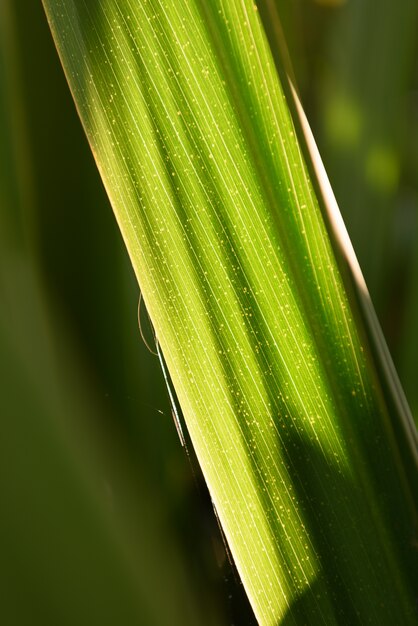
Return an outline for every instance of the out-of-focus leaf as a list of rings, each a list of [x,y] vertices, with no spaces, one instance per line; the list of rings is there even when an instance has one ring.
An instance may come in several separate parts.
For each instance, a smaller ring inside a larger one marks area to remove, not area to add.
[[[37,258],[28,242],[35,227],[37,180],[33,179],[25,111],[28,102],[22,96],[12,6],[6,2],[0,8],[0,148],[0,446],[0,486],[1,504],[0,527],[0,621],[8,626],[61,625],[149,625],[217,623],[216,608],[199,607],[191,582],[167,522],[166,507],[146,483],[146,474],[140,477],[131,457],[131,450],[120,433],[110,426],[109,407],[100,396],[94,375],[81,357],[73,339],[47,298],[39,277]]]

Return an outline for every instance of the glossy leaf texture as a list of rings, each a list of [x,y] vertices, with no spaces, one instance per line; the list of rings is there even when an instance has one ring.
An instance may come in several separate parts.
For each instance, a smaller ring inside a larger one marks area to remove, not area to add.
[[[321,209],[306,151],[299,145],[297,129],[266,38],[256,5],[245,0],[186,1],[181,3],[152,0],[136,3],[126,0],[43,0],[67,78],[121,230],[180,403],[186,425],[243,582],[260,624],[375,624],[414,623],[413,580],[413,507],[409,484],[411,467],[403,462],[388,403],[353,291],[347,289]]]

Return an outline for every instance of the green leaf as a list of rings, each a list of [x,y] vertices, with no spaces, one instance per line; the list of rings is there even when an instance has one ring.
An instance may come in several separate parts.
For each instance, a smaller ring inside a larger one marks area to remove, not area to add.
[[[384,375],[386,364],[377,362],[373,334],[367,335],[356,293],[350,284],[336,238],[326,226],[321,210],[321,194],[304,143],[298,143],[299,124],[290,110],[291,92],[281,83],[254,3],[236,0],[190,1],[181,3],[112,1],[43,1],[70,87],[123,235],[180,402],[185,421],[242,580],[260,624],[413,623],[413,507],[411,501],[411,441],[394,406],[399,403]],[[400,407],[408,426],[408,411]]]
[[[20,61],[36,48],[36,57],[28,60],[36,88],[40,90],[40,58],[53,90],[55,103],[60,86],[52,79],[56,53],[48,39],[49,35],[42,6],[33,2],[21,16],[11,1],[0,3],[0,289],[0,482],[1,504],[0,527],[0,623],[10,626],[64,625],[91,626],[139,625],[154,626],[194,624],[221,625],[216,596],[200,592],[198,575],[191,578],[184,555],[179,554],[170,503],[158,477],[150,480],[150,466],[142,461],[141,448],[125,438],[123,429],[124,407],[119,405],[115,412],[105,393],[106,387],[99,382],[99,368],[68,322],[62,301],[57,311],[57,291],[47,290],[46,272],[40,270],[39,241],[34,245],[42,211],[56,205],[50,184],[42,185],[39,161],[52,178],[62,162],[50,142],[51,112],[42,110],[50,94],[35,94]],[[40,150],[34,148],[32,119],[38,124],[44,140]],[[70,228],[64,216],[65,198],[59,204],[59,216],[68,235]],[[55,256],[57,275],[66,283],[62,264]],[[51,48],[53,64],[41,48],[45,42]],[[116,369],[126,362],[118,353],[114,360]],[[91,297],[100,293],[96,283],[91,286]],[[66,197],[77,197],[76,184]],[[109,261],[115,265],[118,257],[109,253]],[[71,263],[79,285],[83,283]],[[80,244],[76,246],[78,255],[83,258]],[[143,402],[142,388],[135,390]],[[83,307],[88,307],[88,300],[81,297]],[[132,350],[138,356],[138,340]],[[134,338],[139,332],[133,321]],[[85,166],[83,177],[91,173]],[[63,117],[62,107],[56,114]]]

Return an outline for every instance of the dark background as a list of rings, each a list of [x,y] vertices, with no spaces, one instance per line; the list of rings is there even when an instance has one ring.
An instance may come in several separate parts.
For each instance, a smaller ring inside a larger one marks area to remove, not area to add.
[[[40,2],[5,2],[0,4],[0,166],[0,621],[6,625],[188,625],[255,624],[252,613],[230,564],[192,451],[182,450],[171,416],[168,396],[158,361],[146,348],[139,334],[137,316],[139,290],[65,82]],[[417,45],[418,3],[414,0],[292,1],[278,3],[297,79],[306,110],[414,414],[418,413],[417,357],[418,351],[418,90]],[[145,333],[152,337],[145,313],[141,318]]]

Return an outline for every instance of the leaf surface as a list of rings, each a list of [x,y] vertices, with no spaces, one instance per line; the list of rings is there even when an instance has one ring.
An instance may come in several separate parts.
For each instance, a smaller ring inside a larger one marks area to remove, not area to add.
[[[245,587],[260,624],[351,623],[393,624],[413,622],[411,570],[411,510],[408,487],[386,405],[354,298],[348,296],[282,86],[254,3],[239,0],[187,1],[180,3],[118,1],[44,0],[47,13],[69,84],[122,232],[181,405],[187,427]]]

